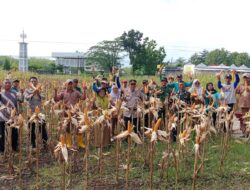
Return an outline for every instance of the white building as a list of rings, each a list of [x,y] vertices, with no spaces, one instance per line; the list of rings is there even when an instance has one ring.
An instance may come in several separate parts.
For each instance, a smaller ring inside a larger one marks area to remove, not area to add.
[[[53,52],[52,55],[52,57],[56,59],[56,64],[61,65],[64,67],[64,72],[67,73],[71,73],[78,72],[79,75],[80,71],[80,70],[84,70],[84,53],[80,52],[70,52],[72,53],[66,52]]]

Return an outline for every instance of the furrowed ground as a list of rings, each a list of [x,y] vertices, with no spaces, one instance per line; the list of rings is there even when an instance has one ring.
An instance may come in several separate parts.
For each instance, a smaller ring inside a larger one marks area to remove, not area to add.
[[[52,129],[53,133],[49,134],[52,139],[51,149],[47,150],[41,150],[39,157],[39,168],[37,176],[36,163],[36,152],[33,152],[31,158],[27,155],[28,139],[26,132],[24,130],[21,148],[22,152],[21,165],[19,163],[19,153],[14,153],[14,176],[9,174],[9,160],[7,156],[0,155],[0,189],[38,189],[63,189],[65,181],[67,189],[84,189],[86,184],[85,156],[85,150],[83,149],[75,153],[69,150],[69,160],[68,165],[55,160],[53,152],[50,152],[56,145],[59,139],[57,131],[58,125],[58,118],[51,116],[46,112],[46,120]],[[209,136],[205,143],[204,160],[204,166],[198,174],[196,185],[196,189],[211,189],[248,190],[250,186],[250,140],[245,138],[235,138],[230,135],[229,142],[224,161],[224,166],[222,170],[220,169],[221,161],[221,152],[222,148],[221,143],[222,133]],[[158,142],[155,147],[153,163],[153,189],[192,189],[192,177],[194,170],[194,138],[191,138],[184,149],[180,149],[179,143],[173,143],[174,152],[181,151],[177,154],[178,166],[178,179],[176,182],[176,171],[174,165],[174,159],[170,156],[168,163],[168,169],[160,167],[163,153],[167,148],[166,143]],[[102,171],[98,172],[98,149],[90,145],[89,168],[89,177],[88,188],[97,190],[110,189],[125,189],[125,179],[127,150],[128,146],[126,141],[122,141],[119,156],[119,172],[118,181],[116,181],[116,144],[115,142],[103,150]],[[129,174],[129,189],[149,189],[150,182],[149,149],[149,140],[145,136],[145,141],[144,145],[136,145],[132,142],[131,159],[131,166]],[[81,80],[86,80],[91,83],[91,76],[51,76],[39,75],[40,82],[45,86],[49,86],[46,91],[48,99],[52,97],[53,85],[61,86],[66,79],[75,77]],[[21,79],[21,87],[26,87],[28,78],[33,74],[31,73],[24,75],[17,73],[13,73],[14,77]],[[203,86],[209,81],[216,83],[214,75],[194,76],[199,78]],[[147,76],[135,77],[140,82],[146,78],[151,78],[159,82],[158,76],[149,77]],[[121,77],[129,80],[132,76]],[[29,166],[27,161],[30,159],[32,161]],[[21,178],[19,173],[21,167]],[[63,174],[66,171],[65,179]],[[76,159],[72,160],[73,156]]]

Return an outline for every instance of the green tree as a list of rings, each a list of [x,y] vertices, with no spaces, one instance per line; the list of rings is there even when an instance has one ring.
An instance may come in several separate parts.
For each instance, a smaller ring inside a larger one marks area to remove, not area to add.
[[[42,72],[55,73],[56,71],[56,65],[54,60],[52,60],[41,58],[35,58],[33,57],[29,59],[29,70],[35,72]]]
[[[209,52],[205,60],[205,64],[208,65],[214,64],[217,65],[221,64],[230,65],[231,61],[230,60],[230,52],[226,50],[223,48],[221,49],[216,49],[212,51]]]
[[[116,39],[112,41],[103,41],[94,46],[90,47],[87,53],[86,54],[86,64],[88,65],[93,64],[93,63],[98,65],[106,71],[110,71],[114,65],[116,67],[121,67],[121,60],[123,56],[121,54],[123,50],[121,47],[119,40],[120,39]]]
[[[150,75],[155,74],[155,73],[157,69],[157,64],[161,64],[165,58],[166,54],[164,47],[157,47],[157,44],[155,40],[151,40],[150,41],[148,37],[143,38],[143,33],[136,31],[132,29],[126,33],[125,31],[120,38],[121,42],[122,45],[124,49],[128,54],[130,61],[131,66],[132,64],[132,73],[135,74],[145,74]]]
[[[136,31],[133,29],[131,30],[123,33],[120,38],[121,42],[122,45],[124,49],[128,54],[130,61],[131,66],[132,64],[132,71],[134,75],[135,71],[140,69],[140,61],[136,60],[138,54],[142,54],[144,50],[142,47],[143,39],[143,33]]]
[[[3,70],[10,70],[11,68],[11,64],[9,59],[7,58],[5,58],[3,66]]]
[[[150,42],[148,38],[145,38],[143,42],[143,44],[141,50],[137,56],[135,62],[136,60],[136,65],[140,65],[141,71],[142,69],[143,74],[150,75],[154,75],[157,69],[157,65],[160,64],[162,64],[164,59],[166,55],[164,47],[161,47],[157,48],[157,44],[155,40],[150,40]]]
[[[183,66],[186,62],[186,60],[182,57],[180,57],[174,62],[176,66]]]
[[[235,61],[235,65],[238,66],[245,65],[249,67],[250,65],[250,59],[248,54],[246,53],[239,53],[236,58]]]

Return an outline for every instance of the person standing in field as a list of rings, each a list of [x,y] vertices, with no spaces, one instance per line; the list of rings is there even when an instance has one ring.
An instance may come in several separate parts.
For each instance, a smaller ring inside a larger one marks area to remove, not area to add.
[[[5,133],[6,123],[10,118],[11,111],[12,109],[16,109],[17,114],[18,113],[18,109],[17,104],[18,106],[18,101],[23,101],[23,95],[21,92],[20,96],[17,96],[17,94],[15,92],[11,91],[11,80],[7,79],[3,81],[4,88],[2,92],[0,92],[0,104],[2,108],[1,107],[0,114],[0,152],[4,152],[5,148]],[[15,151],[17,151],[18,147],[18,129],[16,128],[12,128],[12,134],[11,139],[12,143],[12,149]]]
[[[29,85],[30,87],[24,91],[24,97],[27,102],[28,102],[31,113],[32,115],[35,111],[36,107],[40,108],[41,109],[42,102],[45,98],[41,91],[41,86],[38,82],[38,81],[37,77],[31,77],[29,80]],[[44,146],[46,146],[48,138],[46,129],[46,125],[45,120],[42,120],[40,124],[39,122],[39,133],[40,131],[42,135],[42,139]],[[29,127],[31,127],[31,142],[32,148],[36,148],[36,136],[35,131],[36,125],[33,121],[32,123],[29,123]]]
[[[214,89],[214,86],[212,82],[210,82],[206,84],[206,88],[204,96],[204,102],[207,109],[209,106],[213,106],[216,110],[218,108],[220,99],[220,93]],[[213,122],[214,127],[216,123],[216,119],[217,115],[216,112],[213,112],[212,114]]]
[[[138,133],[140,129],[140,123],[138,126],[139,121],[136,121],[140,118],[137,118],[137,107],[141,101],[145,100],[146,98],[146,97],[141,91],[141,90],[136,88],[137,81],[133,79],[129,81],[129,86],[126,92],[125,93],[124,100],[128,109],[125,111],[124,112],[124,120],[126,128],[128,127],[128,121],[129,121],[135,126],[134,130],[137,134]]]
[[[56,102],[59,101],[63,101],[65,105],[69,108],[72,106],[76,105],[79,101],[80,100],[85,100],[86,98],[86,88],[84,89],[82,94],[78,91],[74,89],[73,82],[73,80],[69,79],[65,82],[65,89],[59,93],[57,88],[54,89],[54,99]],[[68,127],[66,134],[66,138],[67,146],[70,147],[72,146],[72,137],[70,133],[70,129]],[[85,148],[85,144],[83,142],[83,134],[78,134],[77,137],[78,146],[82,148]]]
[[[190,80],[190,82],[185,82],[184,83],[182,74],[180,74],[176,76],[177,81],[175,82],[173,82],[167,85],[171,88],[174,88],[174,92],[177,93],[179,92],[179,87],[181,82],[183,84],[185,88],[190,87],[191,87],[193,83],[192,79],[192,75],[189,76]]]
[[[240,97],[238,101],[238,105],[243,116],[244,115],[250,111],[250,73],[246,73],[244,74],[243,75],[243,81],[244,83],[237,87],[236,92],[236,93],[240,95]],[[240,118],[241,124],[241,129],[244,134],[246,132],[246,128],[242,118]]]
[[[94,129],[94,145],[97,147],[105,147],[109,145],[110,143],[111,135],[111,131],[109,126],[105,124],[98,126],[97,125]],[[108,110],[110,101],[106,88],[101,88],[97,94],[95,98],[94,105],[93,107],[96,109],[102,109],[103,111]],[[101,138],[102,136],[102,140],[101,142]]]
[[[237,87],[236,92],[236,93],[240,95],[238,106],[240,107],[242,113],[245,114],[245,113],[250,111],[250,73],[245,73],[244,75],[243,73],[243,78],[244,84],[241,84],[241,85]]]
[[[160,116],[158,117],[164,118],[165,116],[165,102],[167,101],[168,104],[168,100],[171,95],[173,89],[168,86],[168,82],[167,78],[162,78],[161,81],[161,85],[159,90],[157,91],[156,92],[157,97],[160,98],[161,103],[162,101],[163,106],[159,111],[158,115]]]
[[[238,74],[234,69],[232,72],[235,77],[235,80],[233,84],[232,81],[232,75],[229,73],[228,73],[224,76],[225,80],[225,83],[223,84],[221,83],[221,79],[220,75],[217,75],[218,84],[218,88],[221,89],[221,98],[224,99],[225,104],[227,104],[230,108],[229,112],[231,112],[233,109],[236,102],[236,89],[240,81],[240,79]]]
[[[191,99],[192,103],[199,104],[203,102],[203,88],[199,80],[197,79],[196,78],[193,82],[193,83],[191,87],[188,91],[189,91],[191,95]]]
[[[71,105],[73,106],[78,103],[80,99],[83,100],[87,99],[86,98],[86,92],[85,94],[86,89],[83,89],[83,93],[82,94],[77,90],[75,90],[73,84],[73,80],[69,79],[65,82],[65,89],[59,93],[58,92],[58,88],[55,88],[54,91],[54,99],[56,102],[61,100],[62,101],[64,102],[66,106],[70,107]]]
[[[82,93],[82,89],[78,86],[78,79],[73,79],[73,86],[74,90],[78,91],[78,92]]]

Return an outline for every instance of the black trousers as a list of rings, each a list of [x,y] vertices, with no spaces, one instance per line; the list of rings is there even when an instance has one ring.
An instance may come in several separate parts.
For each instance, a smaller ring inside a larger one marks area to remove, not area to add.
[[[233,111],[234,105],[234,104],[233,102],[232,104],[228,104],[229,108],[228,114],[229,113],[232,111]]]
[[[37,124],[39,128],[39,133],[41,133],[42,141],[43,141],[43,145],[46,145],[47,143],[48,137],[47,135],[46,124],[44,121],[41,125],[41,123]],[[29,123],[29,129],[31,126],[31,142],[32,148],[35,148],[36,146],[36,124],[34,123]]]
[[[128,126],[128,121],[132,122],[132,123],[134,126],[134,132],[136,133],[140,132],[140,121],[138,121],[139,123],[138,124],[138,128],[137,130],[137,118],[133,118],[133,122],[132,119],[132,117],[124,117],[124,119],[125,125],[127,130]]]
[[[1,120],[0,125],[0,152],[4,152],[5,148],[5,122],[2,122]],[[18,129],[14,128],[12,128],[12,135],[11,139],[12,143],[12,149],[13,151],[17,151],[18,147]]]

